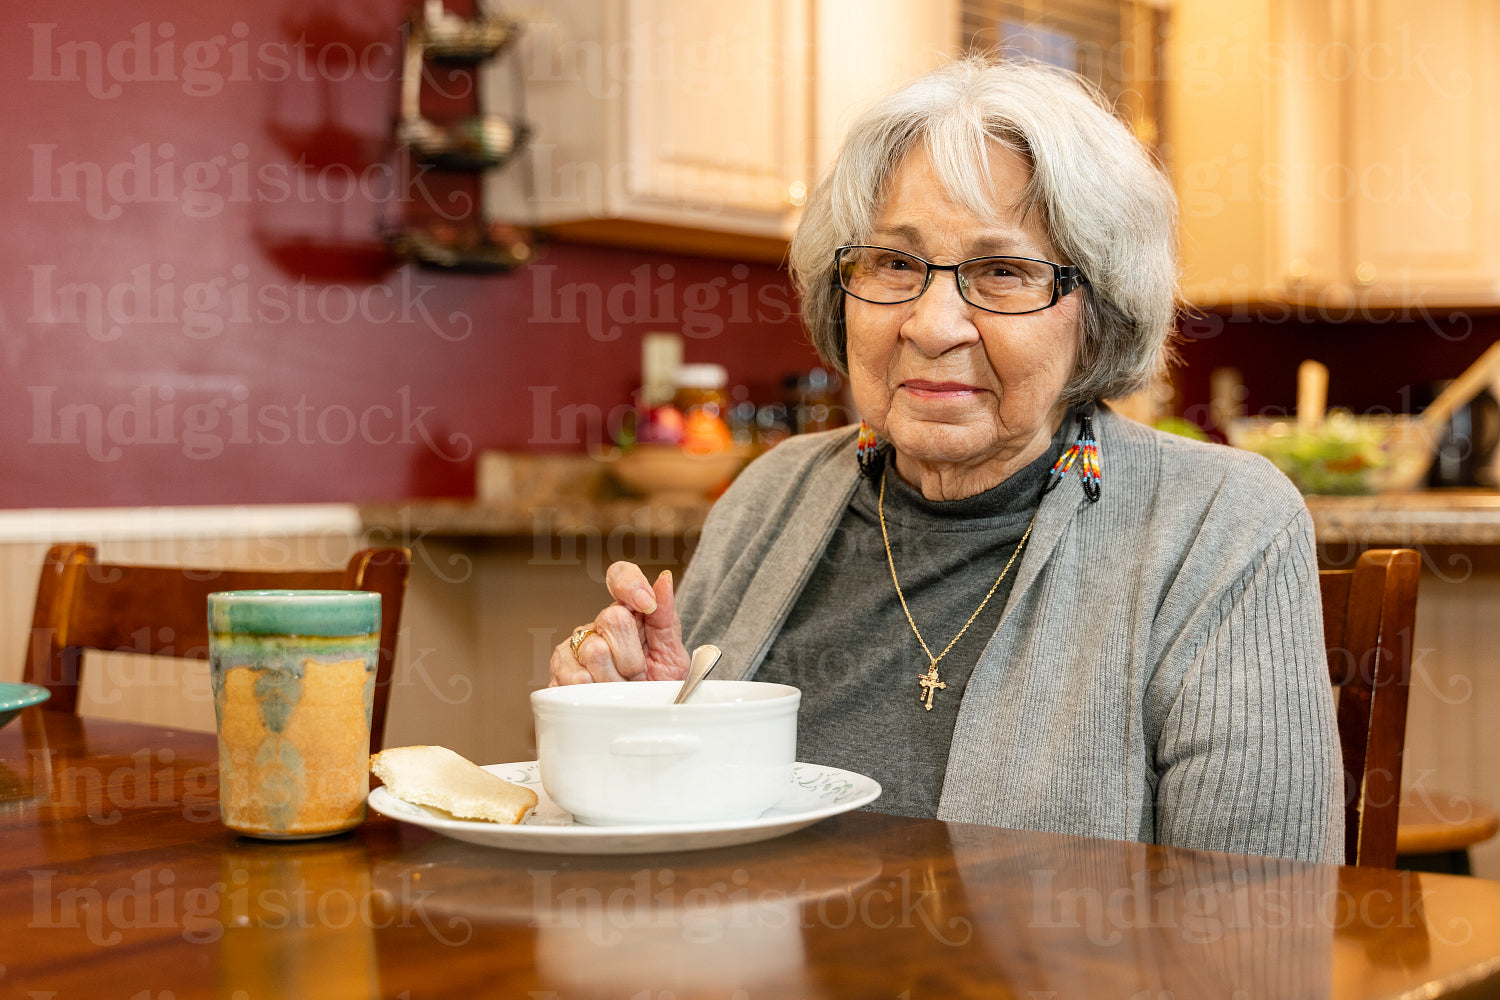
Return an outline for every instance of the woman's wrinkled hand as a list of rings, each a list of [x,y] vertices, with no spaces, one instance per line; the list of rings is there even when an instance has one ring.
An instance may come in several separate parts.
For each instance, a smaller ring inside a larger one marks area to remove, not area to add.
[[[614,602],[599,613],[594,620],[574,632],[592,629],[573,650],[572,636],[555,646],[550,662],[550,686],[595,682],[630,680],[676,680],[685,676],[690,659],[683,643],[670,571],[664,571],[651,584],[638,565],[621,560],[612,564],[606,572],[606,585]]]

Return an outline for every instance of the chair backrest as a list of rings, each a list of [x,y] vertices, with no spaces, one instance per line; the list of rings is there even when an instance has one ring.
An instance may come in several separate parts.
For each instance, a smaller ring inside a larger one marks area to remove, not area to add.
[[[1332,684],[1339,689],[1337,716],[1345,773],[1346,829],[1346,864],[1389,868],[1394,866],[1403,755],[1420,556],[1412,549],[1382,549],[1363,552],[1352,570],[1322,570],[1320,576],[1325,640]]]
[[[41,571],[24,680],[46,687],[52,693],[46,708],[76,713],[83,650],[117,651],[203,660],[208,659],[207,594],[217,591],[263,589],[330,589],[376,591],[382,595],[382,625],[371,727],[372,749],[381,747],[410,555],[405,548],[366,549],[355,554],[345,568],[324,570],[248,571],[99,563],[93,545],[69,542],[50,547]]]

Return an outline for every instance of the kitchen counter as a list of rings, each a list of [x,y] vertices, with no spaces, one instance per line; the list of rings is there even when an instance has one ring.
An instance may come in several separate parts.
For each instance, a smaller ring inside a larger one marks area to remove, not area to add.
[[[359,508],[364,527],[374,538],[477,538],[512,539],[639,536],[644,537],[697,537],[712,502],[708,497],[683,496],[652,498],[625,495],[607,476],[608,462],[585,455],[518,454],[491,451],[480,454],[476,477],[475,500],[420,500],[407,503],[369,505]]]
[[[541,501],[503,501],[429,500],[360,506],[359,512],[365,530],[374,540],[429,537],[452,538],[533,538],[625,533],[654,536],[696,535],[700,530],[712,502],[667,503],[641,498],[615,497],[562,497]]]
[[[1404,547],[1440,545],[1465,546],[1500,545],[1500,491],[1479,489],[1443,489],[1373,496],[1311,496],[1307,498],[1319,545],[1399,546]]]
[[[656,499],[621,497],[593,485],[585,495],[555,494],[549,496],[501,494],[487,500],[430,500],[362,506],[359,513],[365,529],[375,537],[524,538],[630,533],[645,536],[695,536],[701,529],[711,501],[664,502]],[[1500,491],[1475,489],[1448,489],[1376,496],[1313,496],[1306,498],[1320,544],[1351,545],[1500,545]]]

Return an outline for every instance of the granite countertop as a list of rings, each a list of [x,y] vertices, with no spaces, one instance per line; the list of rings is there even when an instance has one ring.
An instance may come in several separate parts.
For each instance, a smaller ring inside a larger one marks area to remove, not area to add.
[[[476,498],[472,500],[428,500],[360,506],[360,516],[366,531],[406,539],[421,537],[525,538],[591,536],[625,533],[640,536],[684,536],[698,533],[713,502],[706,496],[639,497],[624,494],[607,476],[607,463],[584,455],[533,455],[485,451],[478,462]]]
[[[1316,536],[1319,544],[1398,545],[1500,545],[1500,491],[1477,489],[1444,489],[1372,496],[1308,496],[1307,503],[1313,518]]]
[[[429,500],[361,506],[360,515],[365,531],[408,539],[419,537],[526,538],[627,533],[644,536],[677,536],[697,534],[712,503],[707,497],[626,497],[606,481],[602,464],[585,456],[532,456],[489,453],[481,458],[478,497],[473,500]],[[1452,545],[1500,545],[1500,491],[1481,489],[1445,489],[1373,496],[1309,496],[1307,501],[1319,543],[1370,546]]]
[[[365,530],[397,540],[421,537],[530,537],[597,535],[623,532],[645,536],[678,536],[698,533],[711,504],[708,500],[688,502],[663,502],[642,498],[611,497],[562,497],[542,502],[525,501],[427,500],[362,506],[358,509]]]

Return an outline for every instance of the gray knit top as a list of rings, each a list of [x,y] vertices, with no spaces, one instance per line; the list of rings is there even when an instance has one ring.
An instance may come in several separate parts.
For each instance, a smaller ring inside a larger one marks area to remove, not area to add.
[[[1265,460],[1245,452],[1161,434],[1101,409],[1094,420],[1105,492],[1099,504],[1086,501],[1075,474],[1043,499],[1005,606],[961,694],[938,803],[939,819],[1321,861],[1343,861],[1342,771],[1326,662],[1310,516],[1293,486]],[[711,641],[726,650],[719,677],[754,677],[801,597],[860,483],[852,428],[791,439],[752,464],[713,507],[677,602],[689,648]]]
[[[975,496],[949,501],[930,501],[887,466],[884,476],[884,517],[893,559],[912,617],[933,655],[943,654],[937,665],[942,684],[926,708],[919,679],[929,662],[908,621],[892,581],[881,526],[880,480],[862,479],[833,534],[754,677],[800,687],[798,760],[854,770],[877,779],[884,791],[870,809],[897,815],[935,817],[939,806],[951,741],[966,683],[997,626],[1015,578],[1019,558],[1010,560],[1037,508],[1050,467],[1061,450],[1059,436],[1051,449],[998,485]]]

